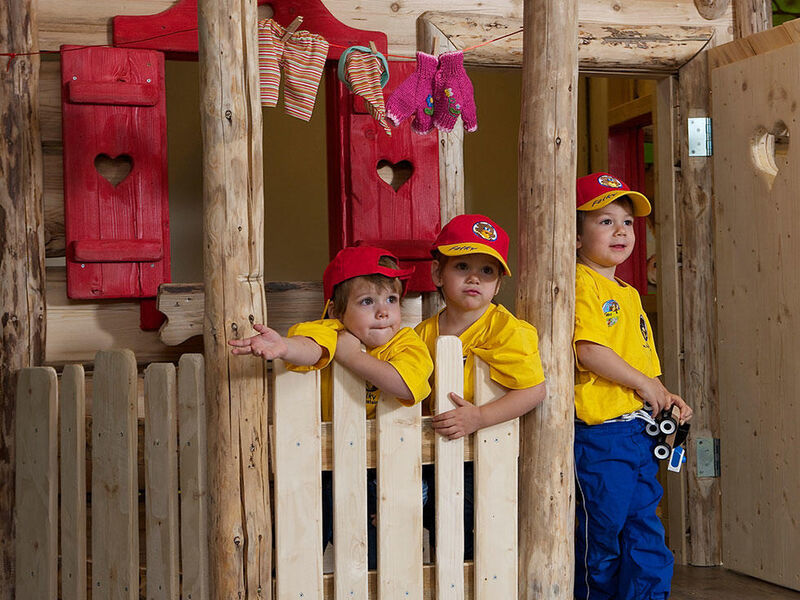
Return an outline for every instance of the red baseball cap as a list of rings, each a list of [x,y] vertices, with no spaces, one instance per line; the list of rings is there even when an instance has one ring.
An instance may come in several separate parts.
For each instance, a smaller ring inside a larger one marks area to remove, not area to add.
[[[607,173],[598,172],[578,178],[576,184],[576,206],[579,211],[590,211],[599,209],[624,196],[630,198],[633,208],[633,214],[637,217],[648,215],[651,211],[651,205],[647,198],[641,193],[630,190],[629,186],[619,179]]]
[[[432,250],[437,250],[442,254],[448,256],[458,256],[470,254],[487,254],[497,259],[503,267],[506,275],[511,276],[511,272],[507,264],[509,238],[506,232],[497,224],[486,216],[478,214],[457,215],[444,226],[434,242]]]
[[[370,246],[354,246],[344,248],[338,252],[334,258],[326,268],[323,275],[323,288],[325,301],[332,299],[335,286],[344,281],[355,277],[378,274],[393,278],[400,278],[402,285],[402,294],[405,294],[407,283],[415,268],[403,269],[396,269],[380,265],[379,260],[383,257],[389,257],[399,262],[397,258],[390,252],[384,249]]]

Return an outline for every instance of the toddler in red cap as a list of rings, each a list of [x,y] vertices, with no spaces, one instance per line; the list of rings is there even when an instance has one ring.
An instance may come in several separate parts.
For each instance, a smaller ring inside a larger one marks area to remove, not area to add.
[[[511,274],[507,262],[509,238],[502,228],[485,215],[459,215],[445,225],[433,245],[432,279],[442,294],[446,305],[438,314],[420,323],[415,329],[435,357],[436,338],[441,335],[455,335],[461,340],[464,360],[464,398],[452,392],[448,395],[457,408],[434,416],[433,425],[436,432],[451,439],[460,438],[482,428],[513,419],[528,412],[542,402],[545,396],[544,376],[538,350],[538,334],[532,325],[515,317],[503,307],[493,303],[503,276]],[[480,407],[473,405],[474,381],[474,360],[476,355],[489,365],[491,378],[507,389],[507,393],[493,402]],[[465,464],[465,557],[472,558],[472,463]],[[429,495],[432,496],[432,478],[427,476]],[[430,508],[434,503],[428,502],[426,520],[430,522]]]
[[[323,289],[326,302],[322,320],[295,324],[285,337],[265,325],[253,325],[259,334],[243,340],[229,340],[233,354],[253,354],[268,359],[283,359],[290,370],[303,371],[322,369],[322,419],[328,421],[332,419],[332,392],[331,369],[327,368],[333,359],[366,380],[365,401],[367,417],[373,418],[382,392],[395,397],[404,405],[411,406],[426,398],[430,393],[429,378],[433,371],[433,362],[426,346],[412,329],[401,326],[400,298],[414,269],[399,269],[397,258],[385,249],[365,246],[343,248],[329,264],[323,275]],[[330,472],[323,472],[323,549],[332,538],[332,488]],[[376,529],[371,520],[368,525],[368,565],[370,569],[376,568]],[[368,510],[372,516],[376,512],[374,468],[368,475]],[[361,343],[366,346],[367,352],[361,352]]]
[[[367,246],[342,248],[326,269],[323,276],[323,289],[326,302],[323,319],[294,325],[285,338],[265,325],[254,325],[259,334],[242,340],[229,340],[233,354],[253,354],[268,359],[283,359],[290,370],[301,371],[323,369],[335,360],[369,382],[365,398],[367,417],[373,418],[381,390],[395,397],[404,404],[412,405],[424,399],[430,392],[428,379],[434,367],[426,347],[412,329],[401,327],[400,299],[413,269],[398,269],[396,257],[386,250]],[[323,377],[322,419],[330,421],[332,414],[330,372],[325,370]],[[367,347],[367,353],[361,352],[361,343]]]
[[[668,598],[674,558],[664,542],[664,530],[655,510],[663,492],[656,479],[658,465],[653,453],[654,439],[645,433],[645,424],[653,418],[643,410],[645,403],[657,414],[671,405],[679,406],[682,423],[693,413],[680,397],[669,392],[658,379],[661,372],[650,325],[637,290],[615,277],[616,267],[631,255],[635,241],[633,217],[650,213],[649,200],[609,173],[595,173],[577,179],[577,249],[574,346],[576,361],[575,405],[576,413],[575,437],[576,497],[577,507],[575,597],[617,598],[621,600],[659,600]]]

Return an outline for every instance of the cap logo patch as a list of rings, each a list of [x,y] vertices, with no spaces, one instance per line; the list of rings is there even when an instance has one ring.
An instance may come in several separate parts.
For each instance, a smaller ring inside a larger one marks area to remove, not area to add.
[[[475,234],[479,237],[487,241],[493,241],[497,240],[497,233],[495,229],[492,225],[485,221],[478,221],[473,225],[472,229]]]
[[[617,189],[622,188],[622,184],[619,180],[614,177],[610,175],[602,175],[597,180],[600,185],[611,188]]]

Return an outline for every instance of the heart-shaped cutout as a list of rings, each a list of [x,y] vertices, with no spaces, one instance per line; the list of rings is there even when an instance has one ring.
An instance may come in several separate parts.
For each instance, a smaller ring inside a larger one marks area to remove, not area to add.
[[[789,130],[783,121],[778,121],[772,128],[758,127],[751,139],[751,155],[754,165],[771,189],[775,179],[780,169],[788,165],[789,137]]]
[[[106,154],[102,153],[95,157],[94,162],[95,168],[99,174],[113,186],[117,186],[128,177],[133,167],[133,159],[128,155],[123,154],[113,158]]]
[[[397,163],[393,163],[384,159],[378,162],[376,168],[378,175],[382,180],[393,188],[396,193],[409,179],[413,173],[414,169],[413,164],[407,160],[403,160]]]

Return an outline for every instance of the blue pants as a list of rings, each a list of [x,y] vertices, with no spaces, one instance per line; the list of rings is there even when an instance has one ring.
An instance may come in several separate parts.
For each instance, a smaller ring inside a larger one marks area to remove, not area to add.
[[[575,540],[575,598],[591,600],[664,600],[669,596],[674,560],[664,541],[664,528],[655,512],[663,491],[657,480],[658,463],[651,452],[655,441],[644,432],[644,422],[637,420],[588,426],[576,422],[575,437],[576,498],[577,526]]]

